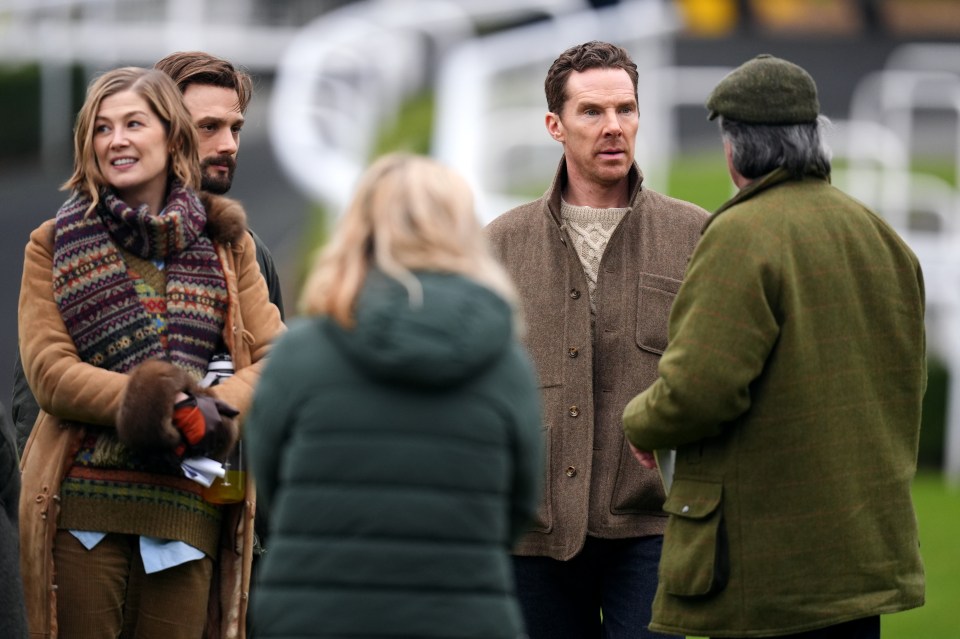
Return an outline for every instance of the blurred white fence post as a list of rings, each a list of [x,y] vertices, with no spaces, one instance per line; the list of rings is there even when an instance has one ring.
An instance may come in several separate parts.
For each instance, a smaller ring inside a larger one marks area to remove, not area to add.
[[[270,116],[271,142],[285,171],[301,190],[338,213],[346,204],[361,170],[368,162],[382,124],[395,116],[406,99],[432,84],[434,70],[453,45],[474,37],[476,19],[508,19],[536,12],[550,16],[584,5],[582,0],[371,0],[351,4],[325,14],[300,30],[287,47],[278,65]]]
[[[876,209],[895,225],[917,254],[924,272],[927,296],[929,344],[945,359],[950,375],[948,390],[943,461],[946,479],[951,486],[960,487],[960,219],[960,189],[932,176],[910,172],[910,162],[915,144],[917,113],[924,110],[944,110],[953,112],[958,123],[953,150],[957,184],[960,185],[960,48],[955,45],[935,46],[918,45],[904,48],[891,55],[886,69],[866,75],[854,90],[850,109],[851,177],[861,198],[870,190],[863,178],[871,173],[870,158],[882,161],[873,174],[877,182],[874,194]],[[918,208],[936,216],[939,226],[927,232],[913,231],[911,216]],[[892,162],[878,150],[900,156]],[[893,144],[876,139],[892,135]],[[882,136],[864,134],[871,127]]]

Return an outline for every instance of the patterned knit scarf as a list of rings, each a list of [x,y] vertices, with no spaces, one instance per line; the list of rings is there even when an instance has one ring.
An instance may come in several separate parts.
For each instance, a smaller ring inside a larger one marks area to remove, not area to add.
[[[162,213],[152,216],[145,205],[133,210],[110,191],[105,194],[99,206],[88,214],[89,198],[75,194],[57,212],[53,264],[53,294],[63,319],[83,361],[111,371],[126,372],[147,359],[164,358],[201,379],[219,341],[229,302],[225,275],[211,239],[204,232],[207,216],[196,194],[174,182]],[[167,280],[167,352],[132,283],[118,246],[146,259],[164,261]]]

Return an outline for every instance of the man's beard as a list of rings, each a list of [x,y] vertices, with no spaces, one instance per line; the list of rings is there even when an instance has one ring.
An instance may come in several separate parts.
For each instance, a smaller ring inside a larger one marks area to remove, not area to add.
[[[236,166],[234,158],[228,155],[219,155],[205,158],[201,162],[201,190],[211,193],[219,195],[227,193],[231,187]],[[214,165],[226,166],[228,170],[225,175],[218,170],[212,175],[208,174],[208,168]]]

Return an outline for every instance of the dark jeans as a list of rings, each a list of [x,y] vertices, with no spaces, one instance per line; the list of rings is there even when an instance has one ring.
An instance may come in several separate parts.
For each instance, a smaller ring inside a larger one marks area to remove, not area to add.
[[[639,639],[675,637],[650,631],[651,608],[657,585],[657,573],[662,544],[662,536],[611,540],[588,537],[582,551],[568,562],[542,557],[513,557],[518,597],[530,639]]]
[[[880,639],[880,615],[876,615],[810,631],[794,634],[777,636],[776,639]]]

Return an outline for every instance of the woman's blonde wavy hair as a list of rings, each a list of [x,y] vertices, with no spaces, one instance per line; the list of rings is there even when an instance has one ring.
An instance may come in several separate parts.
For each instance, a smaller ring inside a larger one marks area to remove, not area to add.
[[[195,191],[200,185],[199,147],[196,130],[179,90],[173,80],[161,71],[136,67],[121,67],[107,72],[93,80],[88,87],[85,101],[77,116],[74,131],[74,170],[69,179],[61,186],[61,190],[75,191],[90,198],[91,202],[88,213],[96,208],[100,200],[100,192],[108,183],[98,164],[93,141],[96,118],[104,99],[127,90],[132,91],[144,99],[154,113],[163,123],[167,136],[170,175]]]
[[[399,281],[409,292],[411,305],[422,302],[422,287],[412,272],[418,270],[459,274],[491,289],[509,302],[514,309],[518,308],[515,288],[507,273],[491,254],[475,211],[472,191],[464,178],[451,169],[427,157],[403,153],[393,153],[382,157],[372,164],[361,178],[353,199],[329,242],[320,252],[305,285],[300,301],[300,311],[308,315],[328,315],[344,327],[353,327],[356,301],[369,269],[375,267]]]

